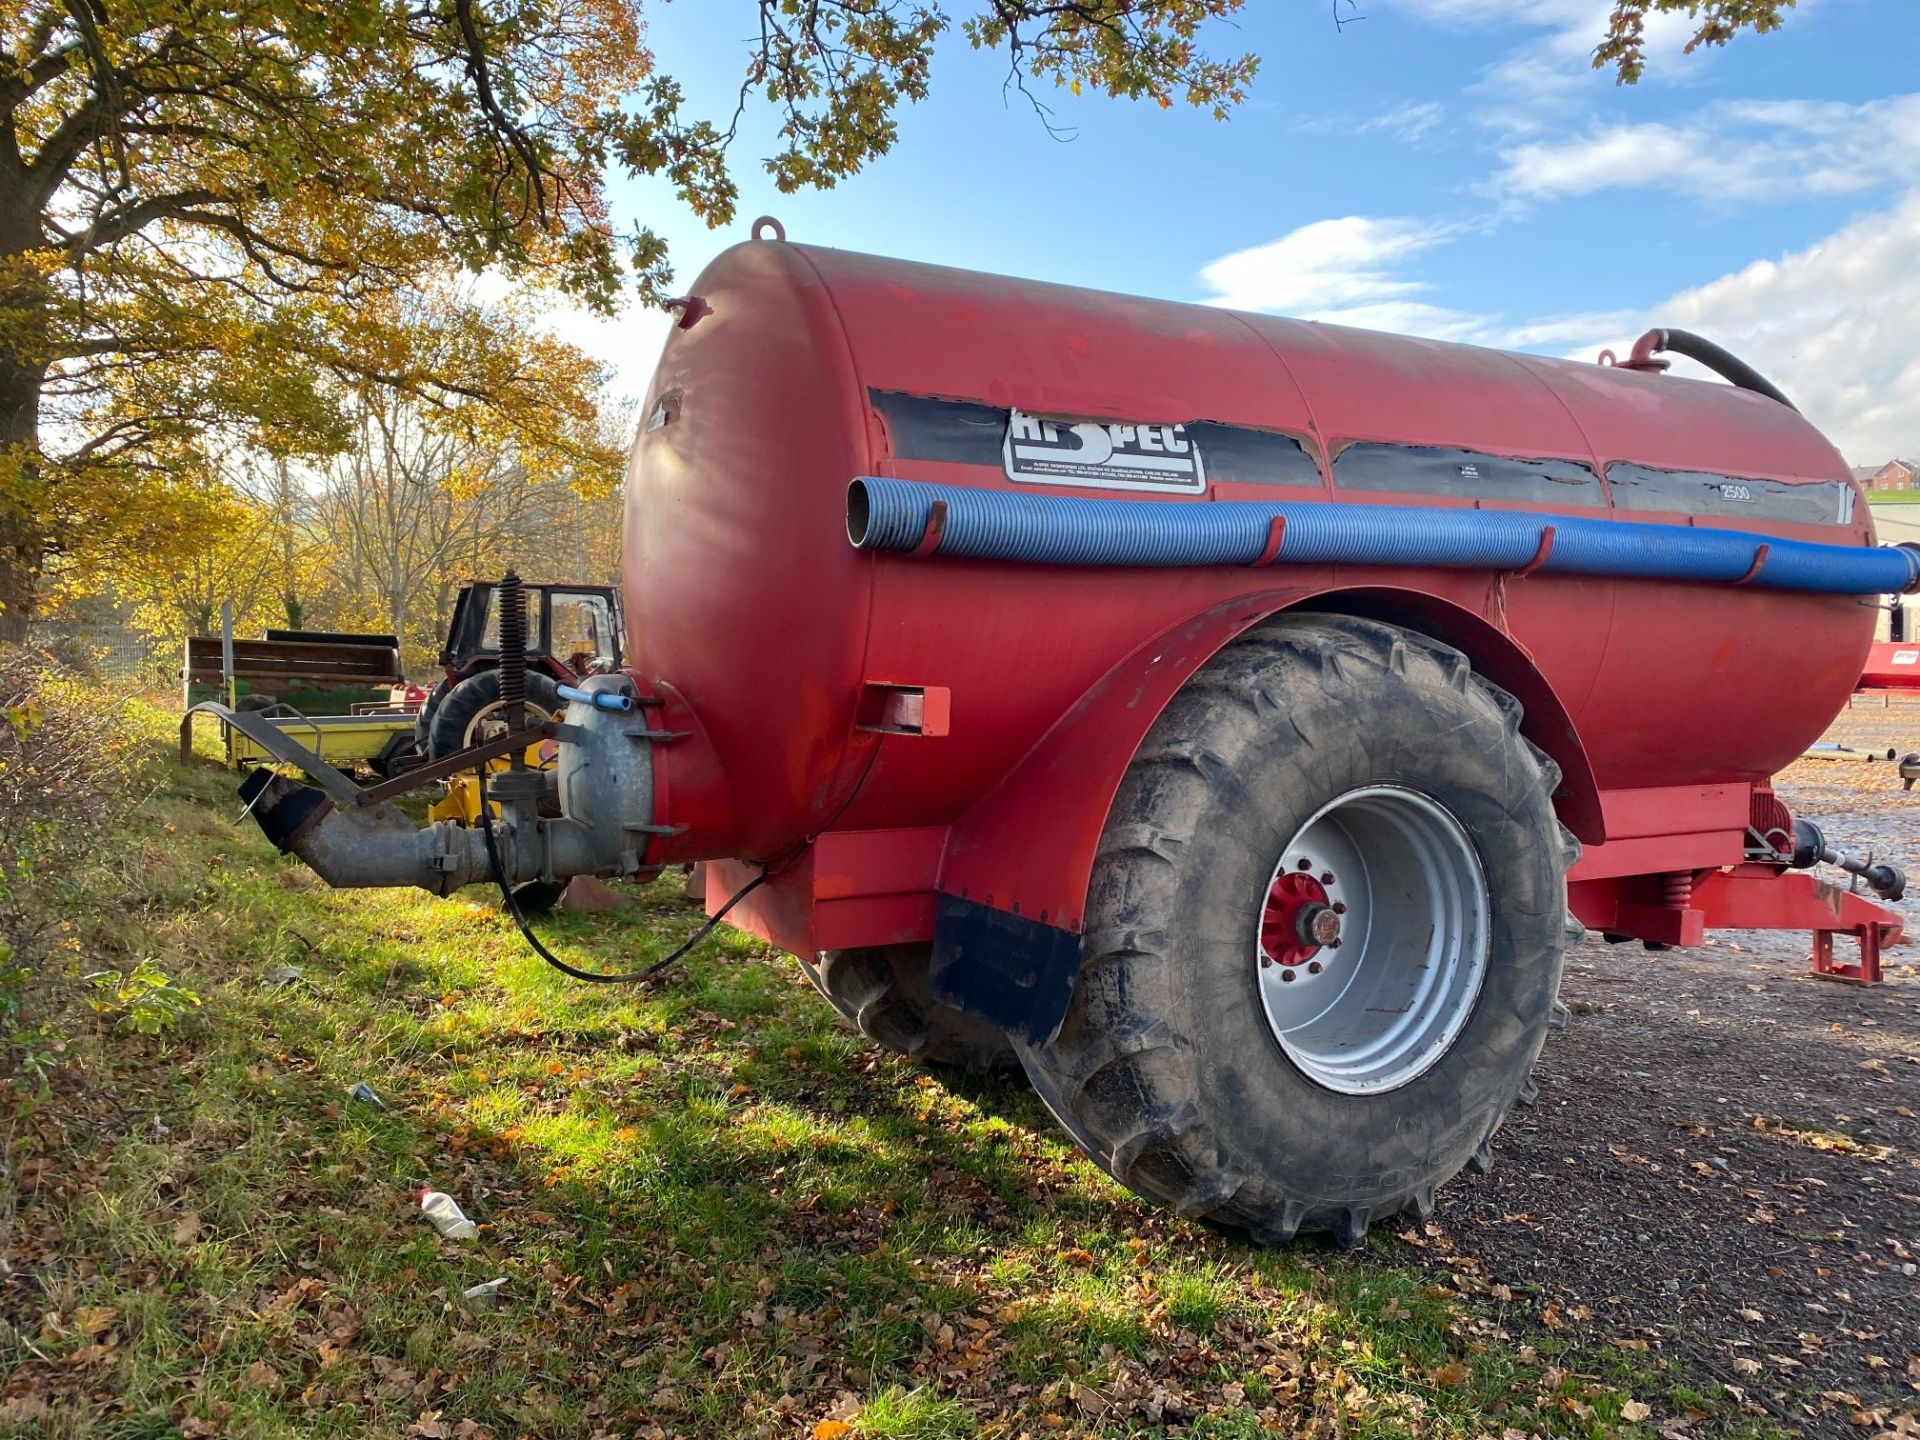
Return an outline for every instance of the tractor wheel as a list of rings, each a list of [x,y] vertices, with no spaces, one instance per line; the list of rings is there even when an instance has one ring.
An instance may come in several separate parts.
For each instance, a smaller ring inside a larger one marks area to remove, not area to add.
[[[1083,1149],[1118,1181],[1186,1216],[1245,1232],[1266,1244],[1321,1230],[1357,1245],[1372,1221],[1407,1209],[1425,1218],[1437,1187],[1464,1168],[1491,1165],[1490,1140],[1524,1087],[1553,1015],[1566,933],[1566,870],[1579,849],[1552,810],[1558,768],[1519,734],[1520,705],[1475,675],[1460,653],[1386,623],[1311,614],[1267,623],[1224,649],[1169,703],[1125,774],[1106,823],[1090,886],[1084,957],[1061,1029],[1049,1044],[1017,1046],[1035,1088]]]
[[[422,705],[416,717],[415,734],[416,746],[422,755],[429,755],[431,728],[433,719],[453,683],[443,676],[435,685]]]
[[[500,705],[500,672],[489,669],[469,677],[450,689],[435,709],[429,725],[428,759],[436,760],[472,745],[475,726]],[[526,701],[549,715],[559,716],[566,706],[558,695],[555,681],[545,674],[529,670],[526,675]]]
[[[952,1066],[974,1072],[1013,1068],[1018,1062],[1006,1035],[995,1025],[930,998],[927,977],[931,947],[925,943],[822,952],[815,964],[801,959],[802,968],[820,993],[870,1041],[919,1061]]]

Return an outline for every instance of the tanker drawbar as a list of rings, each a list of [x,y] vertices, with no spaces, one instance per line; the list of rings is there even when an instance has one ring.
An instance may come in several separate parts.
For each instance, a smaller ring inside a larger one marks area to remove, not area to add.
[[[1899,929],[1900,868],[1789,812],[1770,780],[1822,733],[1861,675],[1880,595],[1920,589],[1920,549],[1882,545],[1841,457],[1764,377],[1700,336],[1654,330],[1622,362],[1590,365],[1092,292],[788,244],[777,235],[728,250],[698,279],[662,354],[629,464],[623,556],[627,642],[618,671],[531,694],[512,624],[484,723],[365,788],[259,717],[207,706],[273,758],[241,791],[267,836],[336,886],[496,887],[540,954],[583,979],[642,979],[686,951],[617,977],[575,970],[542,946],[522,912],[576,874],[641,881],[679,864],[703,868],[707,910],[795,955],[821,994],[873,1042],[928,1062],[979,1069],[1017,1065],[1092,1162],[1139,1194],[1270,1243],[1317,1231],[1354,1243],[1390,1214],[1426,1215],[1455,1173],[1482,1170],[1552,1028],[1563,953],[1585,930],[1657,948],[1700,944],[1711,928],[1806,929],[1820,975],[1871,984]],[[458,817],[418,826],[399,803],[432,783],[473,774],[481,797]],[[1730,384],[1663,375],[1665,350],[1700,358]],[[1815,877],[1830,865],[1872,893]]]

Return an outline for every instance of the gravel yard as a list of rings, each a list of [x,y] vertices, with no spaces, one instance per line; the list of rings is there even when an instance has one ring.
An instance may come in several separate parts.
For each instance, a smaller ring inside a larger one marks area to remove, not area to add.
[[[1870,990],[1811,978],[1804,934],[1720,934],[1704,950],[1656,952],[1589,938],[1570,955],[1561,995],[1574,1014],[1568,1032],[1551,1040],[1539,1068],[1541,1098],[1502,1131],[1494,1174],[1451,1186],[1435,1246],[1471,1260],[1470,1282],[1528,1301],[1547,1325],[1593,1349],[1649,1350],[1692,1361],[1711,1388],[1813,1434],[1872,1434],[1889,1428],[1920,1391],[1920,942],[1889,952],[1887,984]],[[1876,850],[1920,877],[1920,791],[1902,792],[1895,765],[1807,760],[1788,768],[1777,785],[1782,798],[1847,848]],[[1920,751],[1920,702],[1872,699],[1839,717],[1828,740]],[[1920,939],[1920,905],[1910,898],[1899,905]]]

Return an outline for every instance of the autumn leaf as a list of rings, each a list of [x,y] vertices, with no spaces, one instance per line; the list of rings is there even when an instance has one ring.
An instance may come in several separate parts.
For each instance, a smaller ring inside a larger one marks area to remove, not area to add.
[[[74,1310],[74,1324],[78,1331],[88,1336],[98,1336],[111,1328],[117,1318],[117,1311],[114,1307],[92,1306],[80,1306]]]
[[[1630,1423],[1637,1423],[1647,1420],[1652,1414],[1651,1406],[1637,1400],[1630,1400],[1622,1406],[1621,1413],[1622,1419]]]
[[[842,1440],[853,1433],[853,1427],[844,1421],[833,1419],[826,1419],[815,1424],[812,1430],[812,1440]]]

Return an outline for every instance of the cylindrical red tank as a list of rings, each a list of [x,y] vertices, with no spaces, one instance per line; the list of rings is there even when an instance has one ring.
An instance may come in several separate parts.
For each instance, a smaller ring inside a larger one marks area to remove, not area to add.
[[[673,687],[696,715],[732,793],[734,823],[678,835],[664,857],[775,860],[821,830],[951,826],[988,794],[1125,655],[1189,617],[1244,594],[1359,596],[1378,614],[1402,595],[1481,618],[1529,657],[1584,744],[1593,783],[1605,792],[1761,780],[1799,753],[1846,700],[1872,635],[1871,599],[1663,581],[1355,569],[1080,570],[862,553],[848,542],[844,495],[854,475],[896,476],[1001,489],[1022,488],[999,464],[1010,413],[1107,421],[1208,436],[1204,495],[1128,491],[1154,504],[1256,498],[1542,510],[1674,525],[1733,528],[1835,544],[1872,544],[1871,522],[1836,451],[1802,416],[1771,400],[1724,385],[958,271],[772,240],[731,248],[701,274],[658,367],[629,472],[624,584],[634,672]],[[880,746],[858,723],[863,686],[943,687],[952,697],[949,735]]]

